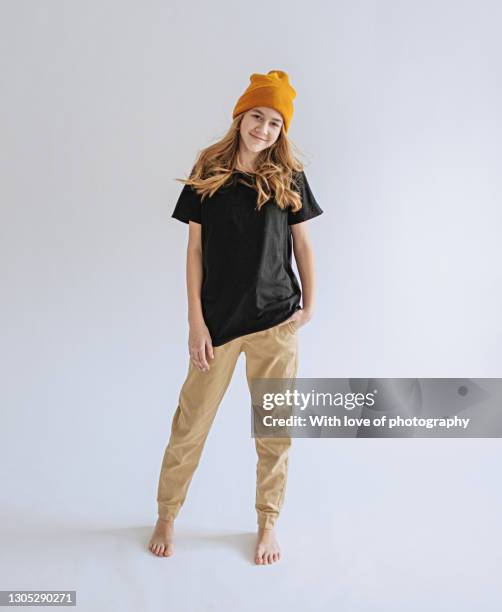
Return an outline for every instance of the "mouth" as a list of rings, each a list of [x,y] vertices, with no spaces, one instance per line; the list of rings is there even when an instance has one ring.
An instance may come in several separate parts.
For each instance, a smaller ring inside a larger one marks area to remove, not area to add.
[[[267,141],[252,134],[251,135],[252,137],[262,142],[267,142]]]

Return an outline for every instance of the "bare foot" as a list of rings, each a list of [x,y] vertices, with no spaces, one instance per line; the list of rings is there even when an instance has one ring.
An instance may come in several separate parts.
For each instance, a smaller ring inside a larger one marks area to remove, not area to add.
[[[265,528],[259,527],[255,556],[255,564],[271,564],[281,559],[281,550],[277,541],[274,528]]]
[[[169,520],[158,518],[154,531],[148,546],[152,553],[158,556],[164,557],[168,557],[174,554],[173,534],[174,522],[172,519]]]

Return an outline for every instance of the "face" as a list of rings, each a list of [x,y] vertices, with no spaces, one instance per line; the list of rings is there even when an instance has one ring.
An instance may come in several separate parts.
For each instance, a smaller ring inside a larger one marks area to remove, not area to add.
[[[245,113],[240,126],[240,133],[241,141],[252,153],[257,153],[269,147],[276,142],[281,132],[281,128],[283,121],[281,114],[272,108],[266,107],[255,107]]]

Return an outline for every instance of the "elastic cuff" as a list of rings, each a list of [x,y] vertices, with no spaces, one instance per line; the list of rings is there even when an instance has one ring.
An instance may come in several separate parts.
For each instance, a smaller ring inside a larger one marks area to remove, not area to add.
[[[173,522],[174,524],[175,517],[166,515],[166,516],[159,515],[158,517],[160,520],[164,520],[169,522]]]
[[[175,513],[164,508],[164,509],[159,506],[158,509],[158,517],[165,520],[172,520],[174,521],[176,517],[176,513]]]
[[[258,525],[261,529],[262,528],[270,529],[275,527],[276,519],[276,517],[268,515],[258,516]]]

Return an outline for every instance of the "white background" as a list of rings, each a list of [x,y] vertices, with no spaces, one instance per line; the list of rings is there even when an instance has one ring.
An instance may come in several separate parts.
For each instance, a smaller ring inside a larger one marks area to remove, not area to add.
[[[314,319],[300,330],[300,377],[502,377],[502,270],[500,28],[502,10],[499,2],[407,1],[214,2],[2,0],[1,5],[1,284],[2,292],[1,589],[77,589],[79,610],[102,610],[332,610],[347,611],[500,610],[502,593],[495,581],[501,560],[500,440],[294,440],[285,505],[277,528],[284,558],[272,567],[253,566],[255,457],[243,355],[218,414],[178,522],[176,556],[159,560],[145,549],[155,520],[157,478],[180,388],[188,367],[185,265],[187,227],[170,217],[181,187],[198,151],[221,137],[229,127],[234,103],[248,85],[250,73],[284,69],[298,93],[289,136],[302,153],[310,185],[325,214],[308,223],[316,255],[317,307]]]

